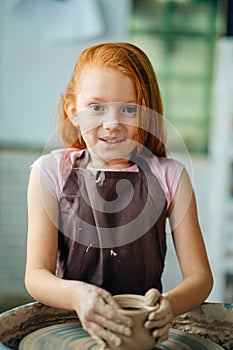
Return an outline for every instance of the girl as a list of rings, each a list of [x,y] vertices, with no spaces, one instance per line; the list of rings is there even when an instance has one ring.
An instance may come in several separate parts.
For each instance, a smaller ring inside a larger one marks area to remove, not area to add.
[[[200,305],[210,293],[212,286],[212,277],[198,221],[195,198],[189,178],[182,164],[166,157],[162,105],[157,80],[151,64],[147,57],[139,48],[127,43],[107,43],[93,46],[83,51],[77,61],[72,78],[60,102],[61,111],[60,126],[66,148],[57,150],[36,160],[32,166],[28,191],[28,241],[25,283],[28,291],[36,299],[44,304],[76,311],[83,326],[104,348],[112,344],[121,344],[120,334],[131,335],[131,319],[122,316],[112,295],[124,293],[144,294],[148,304],[158,304],[157,310],[149,315],[144,327],[151,330],[156,343],[167,339],[168,331],[172,318]],[[165,233],[165,221],[169,219],[176,251],[184,280],[165,295],[162,294],[161,276],[163,271],[166,250]]]

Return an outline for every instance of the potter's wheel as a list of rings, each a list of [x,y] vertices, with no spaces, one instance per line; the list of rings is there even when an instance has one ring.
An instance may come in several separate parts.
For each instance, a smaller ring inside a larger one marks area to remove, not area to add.
[[[79,323],[66,323],[46,327],[33,332],[26,336],[20,343],[19,350],[52,350],[56,349],[63,350],[98,350],[99,346],[95,342],[82,327]],[[223,348],[209,340],[202,338],[198,336],[189,334],[186,332],[174,329],[170,329],[169,334],[169,340],[158,345],[153,349],[168,350],[222,350]]]

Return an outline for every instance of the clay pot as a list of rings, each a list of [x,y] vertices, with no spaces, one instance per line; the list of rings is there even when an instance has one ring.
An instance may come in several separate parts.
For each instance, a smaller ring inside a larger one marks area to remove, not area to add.
[[[113,296],[122,309],[122,313],[123,313],[133,319],[133,325],[132,332],[131,336],[120,335],[123,343],[119,346],[111,346],[110,349],[113,350],[149,350],[153,349],[155,345],[155,341],[150,331],[145,328],[144,324],[150,312],[156,310],[158,306],[148,306],[145,302],[145,298],[141,295],[125,294]]]

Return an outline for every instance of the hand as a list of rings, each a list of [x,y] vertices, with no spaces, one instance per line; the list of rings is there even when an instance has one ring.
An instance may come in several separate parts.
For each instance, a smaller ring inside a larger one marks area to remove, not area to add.
[[[153,306],[157,304],[158,308],[150,313],[146,322],[145,323],[145,328],[152,330],[152,334],[155,339],[156,343],[159,343],[168,339],[168,332],[171,325],[172,319],[173,317],[170,302],[163,296],[161,294],[157,289],[151,289],[145,294],[145,298],[148,305]]]
[[[82,283],[77,291],[78,295],[75,309],[78,315],[83,327],[97,342],[101,347],[101,349],[108,349],[108,344],[119,345],[121,344],[120,334],[127,335],[131,334],[132,319],[119,312],[120,308],[110,293],[105,290],[90,284]]]

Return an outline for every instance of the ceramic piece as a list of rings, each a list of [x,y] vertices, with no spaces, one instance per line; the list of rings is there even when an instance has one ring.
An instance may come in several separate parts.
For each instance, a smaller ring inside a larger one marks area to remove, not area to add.
[[[126,350],[124,349],[133,350],[148,350],[152,349],[155,344],[155,341],[152,335],[151,331],[147,330],[144,326],[144,324],[150,312],[156,310],[159,306],[148,306],[145,302],[145,297],[141,295],[129,294],[115,295],[114,298],[121,307],[124,314],[132,318],[133,320],[132,334],[129,336],[119,335],[122,340],[122,344],[119,346],[111,346],[110,349],[113,350]]]

